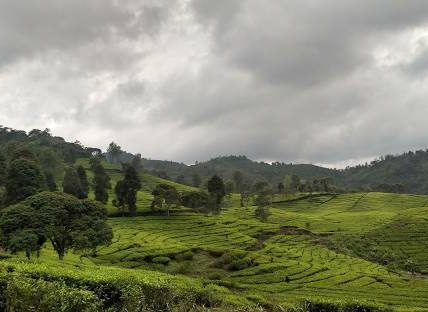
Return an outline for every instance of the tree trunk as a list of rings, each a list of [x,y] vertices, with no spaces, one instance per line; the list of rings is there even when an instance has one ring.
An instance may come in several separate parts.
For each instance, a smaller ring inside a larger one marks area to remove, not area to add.
[[[52,244],[55,251],[57,252],[59,260],[62,261],[64,260],[65,250],[65,243],[61,242],[63,241],[59,241],[52,239],[51,240]]]

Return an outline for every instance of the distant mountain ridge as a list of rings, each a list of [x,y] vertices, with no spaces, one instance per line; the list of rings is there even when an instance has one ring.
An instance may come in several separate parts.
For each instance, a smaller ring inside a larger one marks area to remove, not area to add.
[[[227,156],[217,157],[210,160],[189,165],[173,161],[155,160],[143,158],[142,162],[145,170],[154,175],[188,185],[193,185],[196,176],[202,184],[214,174],[218,174],[225,180],[232,180],[234,172],[240,171],[246,181],[250,184],[260,181],[267,181],[275,187],[285,176],[296,175],[305,180],[311,180],[319,178],[328,178],[333,180],[337,187],[347,191],[356,190],[366,190],[402,192],[420,194],[428,194],[428,150],[419,150],[396,155],[386,155],[368,164],[351,167],[341,170],[326,168],[310,164],[289,164],[277,162],[269,163],[253,161],[245,156]],[[86,158],[96,154],[101,154],[101,149],[94,147],[85,147],[78,141],[71,143],[60,137],[52,136],[49,129],[41,130],[35,129],[29,132],[22,131],[0,126],[0,183],[5,170],[4,154],[8,153],[9,147],[15,144],[27,144],[32,147],[41,161],[43,169],[53,171],[54,174],[61,171],[64,164],[72,164],[78,158]],[[119,161],[124,162],[131,161],[134,155],[123,151]],[[55,166],[51,163],[56,160]]]
[[[155,160],[143,159],[143,165],[145,169],[155,174],[167,176],[182,183],[192,184],[192,177],[198,174],[203,181],[215,174],[221,175],[224,180],[232,180],[235,171],[240,171],[243,175],[244,179],[251,183],[258,181],[266,181],[272,184],[280,183],[286,175],[297,175],[303,179],[312,179],[318,177],[328,177],[334,179],[340,176],[340,171],[309,164],[288,164],[276,162],[271,164],[263,162],[254,161],[244,156],[230,156],[217,157],[204,162],[198,162],[193,165],[186,165],[182,163]]]
[[[418,194],[428,194],[428,150],[419,150],[414,152],[412,151],[398,155],[386,155],[367,164],[341,169],[332,169],[310,164],[288,164],[276,162],[271,164],[254,161],[244,156],[229,156],[217,157],[204,162],[199,162],[193,165],[188,165],[176,162],[144,159],[143,164],[146,169],[156,174],[187,184],[192,185],[192,176],[196,174],[204,181],[214,174],[218,174],[226,180],[230,180],[235,171],[240,171],[246,179],[253,183],[257,181],[266,181],[275,186],[288,175],[298,175],[301,179],[308,180],[319,178],[331,178],[339,188],[347,190],[370,190],[387,191],[398,186],[399,191]]]

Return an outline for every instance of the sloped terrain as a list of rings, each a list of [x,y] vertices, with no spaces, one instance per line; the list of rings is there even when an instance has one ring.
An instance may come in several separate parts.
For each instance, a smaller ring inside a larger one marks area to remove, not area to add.
[[[426,239],[428,235],[428,228],[424,227],[427,196],[399,195],[376,193],[356,193],[340,195],[319,195],[309,198],[275,204],[268,222],[260,222],[254,216],[254,208],[228,208],[219,215],[208,216],[197,214],[190,214],[168,217],[117,218],[110,221],[115,231],[115,240],[112,245],[101,249],[94,263],[139,269],[144,268],[175,274],[207,279],[247,298],[261,303],[281,305],[293,304],[305,299],[320,300],[355,300],[380,304],[404,311],[428,310],[428,280],[423,276],[405,272],[410,261],[414,263],[411,271],[424,273],[426,269]],[[396,258],[390,258],[381,253],[375,257],[359,240],[370,246],[380,246]]]

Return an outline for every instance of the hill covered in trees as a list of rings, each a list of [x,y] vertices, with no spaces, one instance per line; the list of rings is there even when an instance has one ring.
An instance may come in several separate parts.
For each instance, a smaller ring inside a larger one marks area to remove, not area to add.
[[[338,171],[309,164],[288,164],[276,162],[271,164],[263,162],[257,162],[251,160],[245,156],[227,156],[225,157],[217,157],[205,162],[198,162],[193,165],[187,166],[185,164],[173,162],[152,160],[144,160],[143,162],[145,169],[157,174],[161,174],[183,183],[195,185],[199,177],[201,181],[204,181],[214,174],[218,174],[226,180],[233,180],[233,176],[236,171],[240,171],[243,175],[243,179],[249,183],[257,181],[266,181],[274,185],[283,181],[284,177],[288,175],[297,175],[302,179],[309,180],[318,177],[325,177],[334,178],[338,176]]]
[[[78,142],[70,143],[46,130],[21,131],[2,127],[0,134],[1,175],[0,186],[2,197],[0,212],[0,304],[9,310],[62,311],[286,311],[291,312],[336,311],[426,311],[428,307],[427,256],[427,195],[391,194],[364,191],[342,194],[337,190],[383,188],[389,192],[403,192],[406,186],[423,189],[426,152],[407,153],[399,156],[386,156],[369,164],[343,170],[335,170],[309,165],[255,162],[243,156],[220,157],[190,166],[178,163],[152,160],[128,153],[113,141],[105,153],[96,148],[87,148]],[[420,177],[419,184],[399,184]]]
[[[143,159],[144,168],[156,175],[190,185],[195,185],[204,181],[214,174],[219,174],[226,180],[233,180],[233,176],[236,171],[240,171],[246,181],[265,181],[275,186],[279,183],[284,181],[284,178],[296,175],[303,181],[310,181],[321,178],[329,178],[338,190],[349,191],[361,190],[368,191],[401,192],[420,194],[428,194],[428,151],[419,150],[414,152],[411,151],[400,155],[387,155],[368,163],[344,169],[331,169],[309,164],[289,164],[276,162],[270,163],[253,161],[245,156],[233,156],[217,157],[205,162],[199,162],[188,166],[182,163],[175,162]]]
[[[131,163],[137,156],[146,172],[155,176],[191,186],[200,186],[206,184],[209,178],[216,174],[220,176],[226,181],[234,181],[234,176],[238,171],[242,176],[243,184],[249,188],[259,181],[268,182],[275,190],[280,182],[287,184],[286,180],[293,176],[298,176],[302,183],[310,183],[321,178],[328,179],[330,184],[335,186],[335,190],[350,191],[375,191],[423,194],[428,194],[428,150],[411,151],[400,155],[387,155],[364,165],[359,165],[341,170],[326,168],[310,164],[299,164],[276,162],[270,163],[253,161],[245,156],[229,156],[217,157],[207,161],[197,162],[192,165],[171,161],[149,159],[124,151],[117,145],[103,154],[111,163]],[[62,179],[65,167],[80,158],[88,158],[92,155],[102,155],[101,149],[94,147],[85,147],[79,142],[68,142],[63,138],[51,134],[49,129],[41,130],[36,129],[27,132],[0,126],[0,185],[5,178],[5,164],[16,146],[24,144],[29,146],[33,150],[40,162],[42,173],[49,178]]]
[[[278,162],[269,163],[253,161],[245,156],[229,156],[217,157],[210,160],[189,165],[173,161],[157,160],[146,158],[123,151],[118,145],[114,144],[103,154],[107,160],[113,163],[131,163],[135,158],[140,159],[145,172],[161,178],[196,187],[206,185],[209,178],[216,174],[222,177],[226,181],[235,182],[234,177],[238,172],[242,177],[242,184],[249,189],[256,183],[262,181],[269,183],[275,190],[281,182],[287,184],[292,176],[298,176],[301,183],[312,184],[314,180],[328,179],[330,184],[335,186],[335,190],[348,191],[374,191],[428,194],[428,150],[411,151],[400,155],[387,155],[364,165],[359,165],[341,170],[326,168],[310,164],[298,164]],[[66,165],[74,163],[78,158],[88,158],[92,155],[102,155],[101,149],[94,147],[85,147],[79,142],[68,142],[62,138],[51,134],[49,129],[41,130],[35,129],[29,132],[4,127],[0,127],[0,185],[5,177],[5,161],[16,145],[26,144],[32,148],[40,162],[44,175],[51,176],[61,180]]]

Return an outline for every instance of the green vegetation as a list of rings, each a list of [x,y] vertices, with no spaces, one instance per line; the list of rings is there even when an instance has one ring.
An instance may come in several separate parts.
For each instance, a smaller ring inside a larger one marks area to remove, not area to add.
[[[192,187],[151,175],[140,155],[127,154],[117,144],[111,143],[107,154],[50,136],[49,131],[32,130],[29,134],[0,127],[0,194],[3,200],[0,215],[1,244],[6,253],[0,253],[0,307],[10,311],[234,311],[428,311],[428,196],[369,192],[339,193],[328,175],[296,174],[289,165],[260,163],[253,168],[246,158],[215,159],[226,169],[224,177],[211,167],[195,166],[204,170],[182,172],[179,180],[191,179]],[[385,191],[397,192],[403,189],[389,182],[382,186]],[[250,171],[257,167],[257,179],[251,181]],[[63,185],[63,190],[71,195],[60,192],[47,192]],[[274,166],[282,175],[275,176]],[[228,166],[235,161],[241,166]],[[380,165],[376,163],[358,170]]]
[[[208,216],[196,214],[189,214],[167,218],[163,217],[125,218],[110,220],[116,237],[112,245],[101,249],[95,263],[136,269],[147,268],[174,274],[184,274],[197,278],[204,278],[265,305],[293,305],[303,300],[322,301],[354,300],[391,308],[401,311],[425,311],[428,307],[428,280],[405,271],[398,260],[393,266],[362,259],[357,255],[358,247],[349,238],[374,236],[379,237],[376,232],[383,231],[383,236],[388,237],[388,225],[393,227],[398,219],[411,217],[423,220],[423,213],[417,213],[428,201],[428,197],[377,193],[355,193],[357,194],[304,196],[300,199],[272,204],[271,215],[266,222],[259,222],[255,217],[255,208],[228,208],[219,215]],[[427,263],[422,261],[426,253],[428,227],[421,228],[418,251],[409,245],[415,267],[422,268]],[[414,232],[401,242],[391,243],[392,248],[397,250],[413,241]],[[157,257],[169,257],[168,264],[159,264]],[[183,260],[183,253],[191,253],[190,260]]]
[[[338,189],[345,190],[351,190],[428,194],[428,150],[419,150],[414,152],[411,151],[400,155],[387,155],[371,162],[342,170],[330,169],[308,164],[290,164],[275,162],[271,164],[253,161],[244,156],[229,156],[216,158],[190,166],[180,163],[143,159],[143,165],[147,171],[160,176],[176,180],[180,176],[184,176],[183,182],[189,185],[193,185],[193,176],[197,175],[199,180],[203,182],[208,180],[213,174],[217,174],[226,180],[233,180],[239,187],[234,191],[241,192],[242,185],[257,181],[266,181],[275,186],[282,182],[287,190],[288,185],[294,188],[290,183],[292,176],[300,177],[303,182],[329,178]],[[239,172],[238,180],[234,180],[236,172]]]
[[[2,246],[13,253],[24,250],[28,259],[33,251],[38,254],[46,241],[50,241],[60,260],[64,259],[66,252],[70,249],[77,251],[88,251],[94,254],[97,246],[109,243],[112,238],[112,230],[106,223],[106,211],[99,203],[88,200],[80,200],[73,196],[63,193],[44,192],[31,196],[21,203],[2,209],[0,217],[0,227]]]
[[[125,207],[128,211],[129,215],[134,216],[136,215],[137,206],[136,208],[137,193],[141,188],[141,183],[140,178],[136,169],[132,165],[124,164],[124,179],[117,182],[114,191],[115,191],[116,199],[114,203],[122,212],[122,215],[125,210]]]
[[[112,245],[98,248],[97,256],[66,261],[63,267],[58,264],[46,267],[42,263],[53,263],[50,248],[43,250],[40,259],[23,265],[29,273],[44,270],[44,280],[51,282],[59,269],[64,276],[74,276],[75,280],[65,285],[79,291],[85,289],[85,273],[95,280],[102,271],[112,278],[126,273],[126,279],[152,276],[153,281],[166,278],[174,282],[166,287],[170,290],[180,291],[192,285],[198,285],[191,293],[200,291],[210,298],[217,298],[211,306],[237,305],[291,308],[306,305],[307,311],[319,304],[330,311],[340,311],[338,307],[343,306],[344,311],[361,311],[354,307],[361,305],[374,307],[382,311],[389,309],[400,311],[425,311],[428,307],[428,281],[422,276],[407,271],[406,264],[397,258],[385,265],[382,259],[362,259],[364,248],[358,244],[358,239],[366,238],[366,242],[375,244],[389,237],[388,233],[396,226],[404,226],[412,218],[419,230],[414,232],[411,227],[405,232],[400,232],[400,241],[393,239],[388,242],[391,252],[401,249],[414,264],[412,272],[425,272],[427,265],[425,259],[428,228],[424,224],[427,210],[428,196],[421,196],[375,193],[354,193],[356,194],[302,196],[285,201],[275,197],[270,209],[272,213],[264,223],[255,219],[255,207],[241,208],[237,206],[225,209],[220,214],[208,215],[193,213],[183,213],[173,216],[155,216],[109,219],[114,232]],[[1,260],[0,267],[15,266],[19,257]],[[114,281],[113,286],[124,287],[121,281]],[[230,202],[239,202],[239,196],[235,195]],[[79,274],[71,268],[78,265]]]

